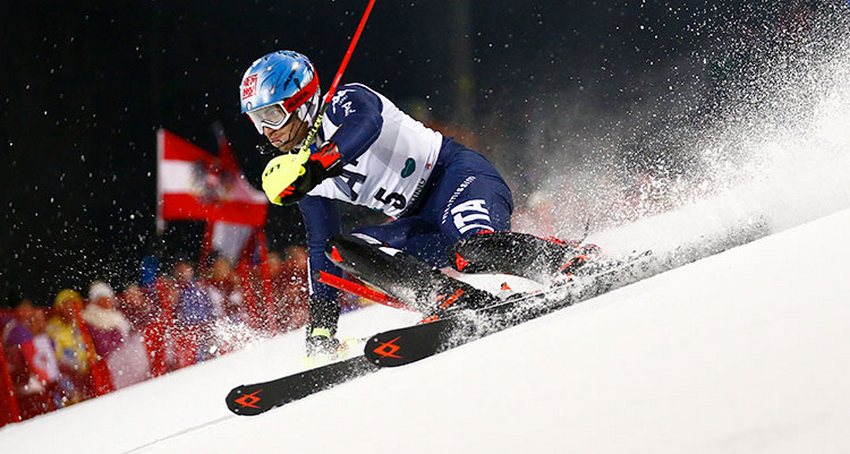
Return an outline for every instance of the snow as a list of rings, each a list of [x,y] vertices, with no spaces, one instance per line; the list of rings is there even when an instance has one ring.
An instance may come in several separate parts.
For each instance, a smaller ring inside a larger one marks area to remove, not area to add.
[[[62,443],[64,452],[128,453],[314,451],[347,453],[522,452],[773,453],[850,452],[850,281],[848,277],[850,210],[845,210],[706,258],[420,362],[398,369],[384,370],[256,417],[240,417],[229,414],[222,399],[233,385],[272,378],[301,368],[302,332],[281,336],[236,353],[20,424],[0,429],[0,444],[5,452],[37,452],[45,446],[45,434]],[[374,306],[345,316],[341,329],[348,336],[364,336],[377,329],[403,325],[416,318],[414,314]]]

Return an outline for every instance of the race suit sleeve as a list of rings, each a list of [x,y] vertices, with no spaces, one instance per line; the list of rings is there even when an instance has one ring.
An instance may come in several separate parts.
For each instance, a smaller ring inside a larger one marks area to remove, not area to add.
[[[334,97],[327,112],[328,118],[332,123],[340,126],[330,139],[337,145],[344,163],[349,163],[364,153],[377,139],[383,126],[383,120],[382,113],[383,105],[379,97],[366,87],[357,85],[346,85],[340,89]]]

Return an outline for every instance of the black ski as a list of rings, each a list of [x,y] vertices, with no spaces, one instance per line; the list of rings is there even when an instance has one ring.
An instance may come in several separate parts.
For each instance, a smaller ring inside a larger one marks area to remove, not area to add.
[[[371,337],[364,348],[366,354],[266,382],[236,387],[226,396],[226,405],[236,415],[252,416],[303,398],[386,367],[398,366],[416,361],[584,300],[638,280],[654,273],[645,271],[640,267],[651,254],[647,251],[612,263],[586,265],[581,271],[587,274],[576,280],[543,292],[515,295],[501,302],[477,309],[457,310],[448,317],[432,322],[384,332]]]
[[[410,363],[433,355],[440,351],[444,350],[449,341],[448,336],[457,326],[456,320],[452,318],[444,318],[432,322],[409,326],[376,334],[369,339],[364,348],[365,357],[374,364],[381,367],[394,367]]]
[[[538,293],[516,295],[496,304],[478,309],[461,310],[454,315],[431,322],[396,329],[376,334],[369,339],[364,348],[364,354],[369,361],[380,367],[396,367],[420,360],[502,330],[596,296],[632,282],[634,279],[623,279],[624,272],[633,274],[651,253],[647,251],[594,270],[578,279]]]
[[[355,357],[270,381],[261,383],[239,386],[230,391],[226,398],[226,403],[229,409],[235,414],[249,416],[257,415],[276,407],[295,401],[366,374],[376,371],[378,367],[370,363],[362,354]]]

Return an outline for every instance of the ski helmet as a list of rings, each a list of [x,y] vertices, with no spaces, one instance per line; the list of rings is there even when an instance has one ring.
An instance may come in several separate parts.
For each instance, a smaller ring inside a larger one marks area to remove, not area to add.
[[[262,135],[264,126],[273,129],[280,129],[289,121],[293,113],[304,122],[311,123],[318,110],[320,91],[317,73],[308,58],[297,52],[284,50],[270,53],[256,60],[244,74],[240,85],[241,107],[242,112],[248,115],[258,132]]]

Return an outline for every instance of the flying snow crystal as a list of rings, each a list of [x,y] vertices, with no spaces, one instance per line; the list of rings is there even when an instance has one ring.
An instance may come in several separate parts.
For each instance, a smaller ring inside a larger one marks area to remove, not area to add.
[[[528,210],[549,221],[548,230],[540,233],[577,237],[588,220],[595,231],[731,193],[740,195],[724,202],[734,204],[736,209],[755,212],[761,208],[758,218],[774,229],[784,228],[850,204],[850,182],[839,175],[850,173],[850,140],[845,126],[850,123],[850,96],[846,81],[850,79],[850,39],[846,35],[847,20],[822,11],[803,37],[786,38],[784,47],[773,44],[776,39],[755,43],[749,40],[720,42],[716,49],[694,53],[694,63],[707,67],[722,56],[720,52],[749,52],[754,61],[710,98],[696,88],[709,88],[706,78],[684,80],[666,76],[666,94],[644,93],[645,105],[634,107],[635,118],[614,118],[612,112],[579,112],[579,116],[606,126],[604,134],[578,123],[577,117],[536,112],[531,124],[542,126],[537,138],[532,136],[533,149],[551,149],[559,137],[565,142],[564,153],[557,155],[563,163],[547,166],[559,171],[546,178],[538,194],[530,194]],[[731,207],[717,206],[718,214],[704,207],[694,215],[720,216]],[[641,111],[651,120],[640,124]],[[677,75],[683,62],[673,63]],[[532,222],[531,227],[539,227],[547,222]]]

